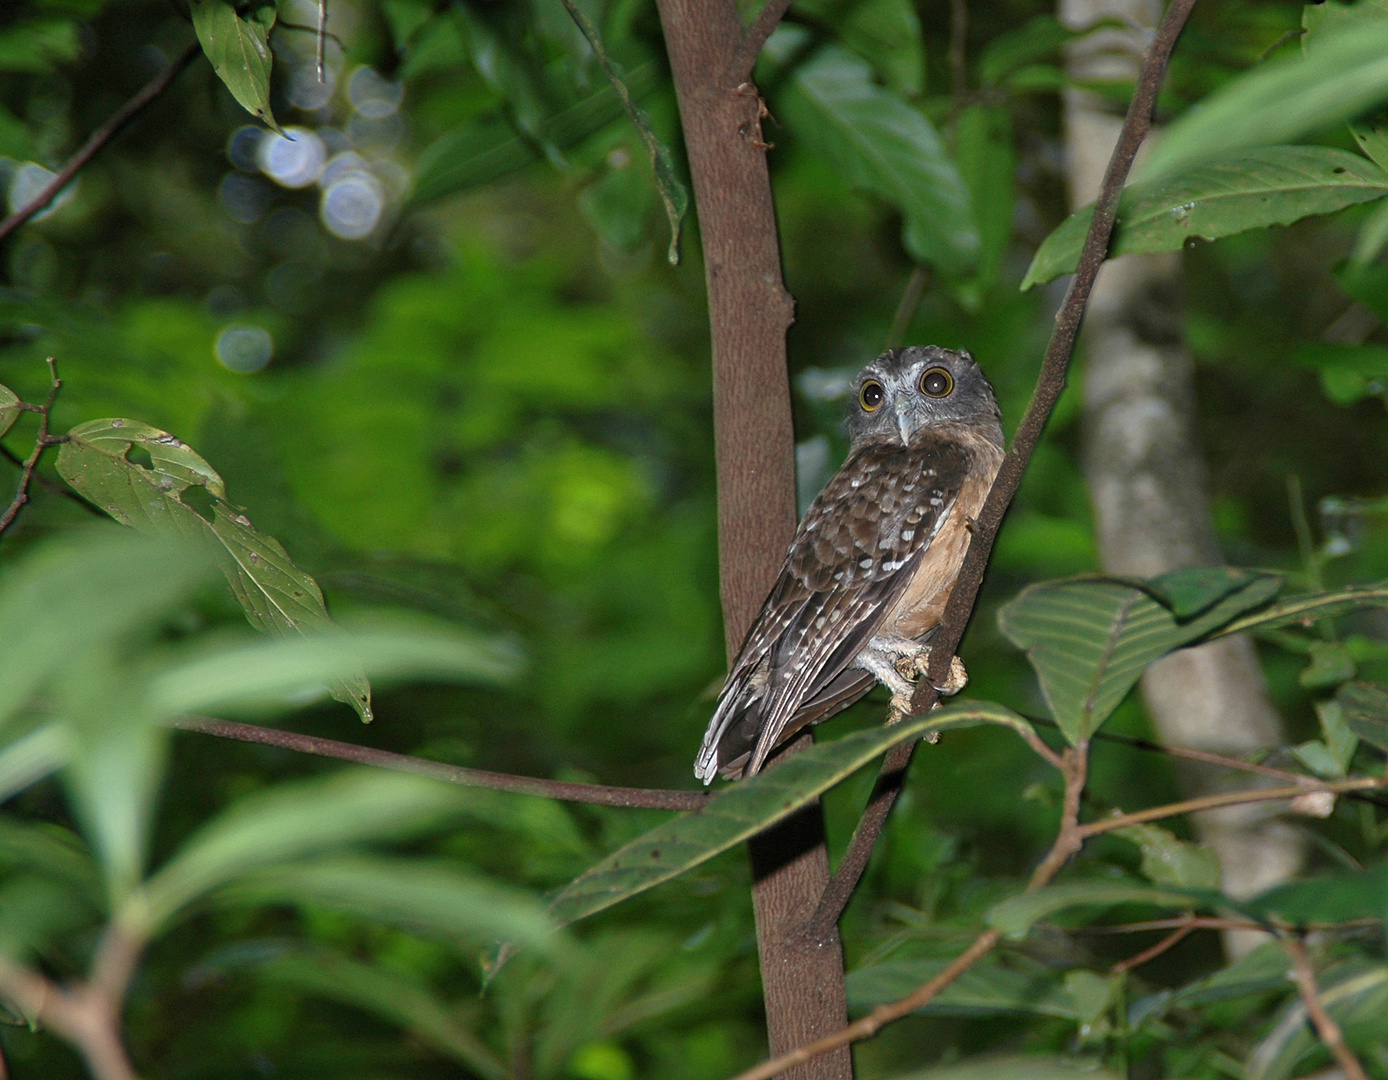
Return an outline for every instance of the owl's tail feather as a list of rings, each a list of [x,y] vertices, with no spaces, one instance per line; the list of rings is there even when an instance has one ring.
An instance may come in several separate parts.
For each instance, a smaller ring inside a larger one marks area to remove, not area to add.
[[[764,707],[764,683],[760,686],[749,685],[752,681],[744,677],[726,687],[710,722],[696,761],[695,775],[708,785],[722,768],[726,772],[730,759],[748,755],[756,741],[762,723]]]

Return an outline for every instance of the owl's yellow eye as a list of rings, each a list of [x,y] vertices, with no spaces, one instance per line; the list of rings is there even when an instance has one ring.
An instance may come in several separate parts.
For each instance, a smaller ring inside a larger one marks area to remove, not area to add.
[[[864,383],[860,391],[860,404],[864,410],[870,412],[875,410],[885,401],[885,392],[883,386],[875,380],[869,380]]]
[[[922,376],[919,385],[921,392],[928,396],[937,398],[946,396],[954,389],[954,381],[947,369],[940,367],[928,369]]]

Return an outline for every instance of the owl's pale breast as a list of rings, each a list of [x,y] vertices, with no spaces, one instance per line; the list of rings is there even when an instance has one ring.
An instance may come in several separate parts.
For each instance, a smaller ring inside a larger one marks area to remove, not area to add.
[[[937,426],[935,432],[957,442],[973,459],[952,509],[931,543],[927,557],[923,559],[901,597],[881,625],[877,634],[916,639],[938,626],[969,545],[971,534],[967,522],[977,518],[1002,462],[1004,450],[997,444],[968,426],[951,424]]]

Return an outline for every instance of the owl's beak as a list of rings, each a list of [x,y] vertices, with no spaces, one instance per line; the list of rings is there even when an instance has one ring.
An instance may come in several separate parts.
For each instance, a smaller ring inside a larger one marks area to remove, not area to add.
[[[913,403],[909,400],[904,398],[899,398],[895,405],[896,417],[903,445],[909,445],[911,435],[915,428]]]

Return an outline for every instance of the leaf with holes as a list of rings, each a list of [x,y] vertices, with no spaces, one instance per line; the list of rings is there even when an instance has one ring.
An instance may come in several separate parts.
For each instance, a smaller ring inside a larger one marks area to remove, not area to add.
[[[327,612],[321,592],[313,578],[295,565],[277,540],[257,531],[240,509],[227,501],[223,479],[193,450],[172,435],[137,421],[104,418],[72,428],[58,455],[57,470],[77,492],[117,520],[149,535],[193,538],[210,546],[248,620],[259,630],[274,635],[323,631],[335,626]],[[365,722],[371,721],[370,685],[362,675],[329,686],[334,697],[353,707]]]
[[[1257,228],[1287,224],[1305,218],[1388,197],[1388,173],[1364,157],[1328,147],[1273,146],[1194,166],[1176,175],[1126,188],[1121,201],[1109,257],[1133,253],[1179,251],[1191,237],[1212,240]],[[1075,269],[1093,214],[1092,205],[1079,210],[1054,230],[1038,249],[1021,287],[1025,290]]]
[[[20,412],[20,399],[12,390],[0,384],[0,436],[4,435],[14,423]]]
[[[1027,653],[1056,722],[1072,744],[1091,735],[1113,711],[1152,661],[1221,627],[1246,610],[1265,604],[1280,589],[1280,578],[1260,574],[1223,597],[1197,617],[1182,622],[1143,588],[1121,581],[1096,576],[1032,585],[999,611],[999,625],[1007,638]]]
[[[836,741],[818,745],[787,759],[773,769],[723,789],[703,807],[665,823],[621,848],[564,888],[551,903],[550,914],[562,926],[605,909],[688,871],[783,819],[896,744],[932,731],[993,723],[1031,734],[1032,730],[1025,720],[998,704],[970,702],[958,704],[890,726],[858,732]]]
[[[275,3],[251,3],[242,12],[229,0],[193,0],[191,11],[193,26],[203,50],[219,78],[242,106],[277,132],[281,130],[273,116],[269,99],[272,56],[267,37],[276,20]]]

